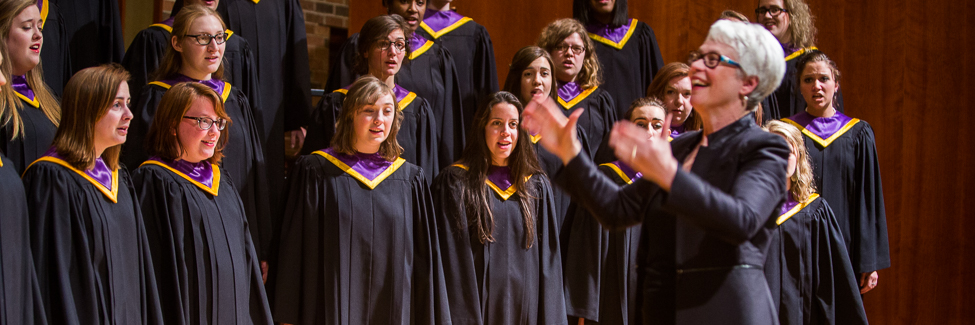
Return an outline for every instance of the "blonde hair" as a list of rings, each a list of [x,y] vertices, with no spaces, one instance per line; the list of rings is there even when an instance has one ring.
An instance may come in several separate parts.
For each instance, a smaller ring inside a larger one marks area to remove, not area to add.
[[[577,20],[570,18],[565,18],[554,21],[544,28],[537,42],[537,46],[542,48],[551,53],[567,38],[574,34],[578,34],[581,38],[584,44],[585,54],[582,67],[578,75],[577,81],[582,89],[588,89],[599,86],[602,83],[600,66],[592,40],[588,36],[588,32],[584,26]]]
[[[814,24],[814,17],[811,13],[809,7],[804,0],[784,0],[784,4],[790,19],[790,23],[788,29],[791,35],[791,46],[801,48],[814,46],[817,30]]]
[[[807,150],[805,146],[803,137],[801,133],[796,127],[785,122],[774,120],[767,122],[763,129],[771,133],[777,134],[783,137],[790,145],[796,157],[796,169],[793,175],[789,178],[790,190],[790,194],[795,201],[802,202],[808,199],[810,195],[816,192],[813,173]]]
[[[176,16],[173,23],[171,37],[168,48],[164,57],[154,74],[152,80],[156,81],[174,77],[179,71],[183,63],[181,53],[176,51],[172,44],[171,39],[176,38],[178,42],[182,42],[186,37],[193,22],[200,18],[207,16],[215,17],[219,22],[223,30],[226,30],[226,25],[219,14],[213,10],[202,5],[191,5],[182,8]],[[224,74],[224,66],[222,57],[221,63],[217,70],[211,74],[211,79],[223,80]],[[192,45],[197,45],[195,39]]]
[[[12,123],[11,141],[24,134],[24,125],[18,109],[34,109],[30,107],[25,107],[12,86],[12,66],[8,49],[5,42],[0,42],[0,54],[3,58],[3,62],[0,66],[0,70],[8,82],[0,88],[0,126]],[[35,94],[35,98],[39,104],[39,108],[52,123],[56,126],[60,125],[61,115],[60,105],[50,89],[43,80],[43,73],[41,62],[26,73],[27,83]],[[36,5],[36,0],[9,0],[0,2],[0,36],[5,40],[9,37],[14,18],[27,8]]]

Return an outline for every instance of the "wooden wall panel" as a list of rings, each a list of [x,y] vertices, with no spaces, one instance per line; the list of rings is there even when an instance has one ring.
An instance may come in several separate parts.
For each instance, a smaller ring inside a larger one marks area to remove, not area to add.
[[[970,1],[928,0],[809,0],[818,28],[818,46],[837,62],[843,74],[841,82],[848,114],[870,122],[876,134],[883,179],[891,255],[893,266],[880,272],[880,286],[864,297],[869,320],[875,324],[966,324],[975,310],[975,214],[965,203],[975,192],[974,158],[975,146],[971,124],[975,92],[970,90],[975,72],[974,61],[975,3]],[[487,27],[494,41],[500,79],[504,79],[510,59],[518,48],[533,43],[539,31],[551,20],[571,16],[571,0],[506,0],[476,1],[453,1],[459,11]],[[665,62],[684,60],[687,53],[703,41],[709,26],[723,9],[735,9],[752,18],[757,1],[733,0],[718,2],[699,0],[629,0],[631,16],[645,21],[655,30]],[[367,18],[385,12],[377,0],[356,1],[350,3],[352,32],[356,32]]]

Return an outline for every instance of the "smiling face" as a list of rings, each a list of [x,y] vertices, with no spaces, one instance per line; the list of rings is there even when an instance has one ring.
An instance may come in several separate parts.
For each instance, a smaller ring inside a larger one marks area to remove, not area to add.
[[[485,135],[486,143],[490,151],[493,165],[500,166],[508,166],[508,159],[511,155],[517,143],[518,139],[519,116],[518,110],[515,106],[508,103],[499,103],[491,108],[491,112],[485,128]]]
[[[392,128],[393,121],[395,117],[395,100],[392,94],[383,94],[374,103],[366,105],[358,110],[354,118],[353,123],[356,137],[355,147],[358,152],[365,153],[375,153],[379,151],[381,145],[387,138]]]
[[[402,16],[406,21],[409,26],[411,34],[417,29],[422,21],[423,15],[426,10],[426,0],[386,0],[388,3],[388,10],[390,14],[396,14]]]
[[[649,105],[635,108],[632,112],[629,120],[642,128],[646,129],[650,137],[658,136],[663,130],[664,119],[667,118],[663,107]]]
[[[219,0],[186,0],[184,4],[188,6],[191,5],[195,5],[197,4],[202,5],[211,9],[216,10],[219,3]]]
[[[207,130],[201,129],[198,121],[193,119],[183,118],[177,126],[177,134],[178,140],[183,150],[179,159],[194,163],[209,159],[214,155],[217,144],[222,132],[216,122]],[[216,121],[220,118],[216,113],[212,102],[207,97],[197,96],[189,108],[184,114],[184,116],[197,117],[206,117]]]
[[[745,80],[739,76],[738,68],[721,62],[713,69],[706,66],[703,59],[699,59],[691,63],[690,79],[692,96],[690,102],[693,107],[703,113],[710,109],[724,106],[734,102],[740,102],[743,108],[745,103],[741,103],[741,96],[750,92],[745,85]],[[735,62],[739,62],[738,56],[730,46],[713,40],[709,39],[704,42],[699,49],[703,53],[709,53],[713,52],[727,57]],[[755,85],[750,85],[752,89]]]
[[[691,94],[691,84],[690,77],[675,77],[668,82],[664,92],[663,100],[665,107],[672,115],[671,122],[671,126],[675,127],[683,125],[686,121],[693,109],[690,102]]]
[[[757,17],[757,22],[762,25],[774,35],[778,39],[780,43],[787,44],[791,43],[791,33],[789,32],[790,18],[790,14],[787,12],[782,12],[775,16],[770,13],[763,14]],[[759,8],[763,8],[768,9],[773,8],[785,9],[784,0],[759,0]]]
[[[829,109],[833,106],[833,97],[839,86],[835,81],[832,71],[827,63],[822,61],[817,61],[806,64],[800,75],[800,91],[807,104],[807,109],[823,112]]]
[[[382,47],[383,41],[377,42],[364,56],[368,63],[369,69],[369,73],[381,80],[386,80],[387,77],[396,75],[400,69],[405,56],[405,48],[401,50],[396,49],[396,43],[405,44],[406,40],[402,30],[396,29],[389,34],[386,41],[390,43],[389,49],[383,50]]]
[[[43,42],[43,38],[41,30],[41,18],[37,6],[31,5],[20,12],[17,16],[13,18],[9,34],[5,40],[9,55],[9,59],[12,69],[11,73],[15,76],[22,76],[35,67],[40,61],[40,53]]]
[[[219,69],[225,49],[227,43],[217,44],[217,39],[212,39],[208,45],[200,45],[195,37],[187,36],[178,42],[174,36],[173,41],[173,46],[176,51],[179,52],[183,61],[181,66],[179,72],[191,78],[201,80],[206,80],[210,79],[210,75]],[[218,35],[224,33],[224,29],[220,21],[215,17],[210,15],[206,15],[198,18],[191,23],[187,35],[199,35],[203,34],[214,35]]]
[[[549,96],[552,89],[553,77],[549,61],[544,57],[539,57],[532,62],[526,69],[522,71],[520,88],[521,90],[520,98],[526,103],[532,99],[536,98]]]
[[[127,82],[122,82],[119,86],[115,99],[104,115],[97,120],[94,131],[94,144],[96,151],[99,155],[107,148],[124,143],[126,139],[128,130],[129,124],[133,116],[129,108],[130,101],[129,88]]]
[[[585,44],[581,36],[577,33],[574,33],[563,40],[563,42],[556,46],[551,53],[555,65],[556,75],[559,81],[566,82],[571,82],[575,81],[582,69],[585,57],[586,57]],[[573,49],[582,49],[577,55]]]

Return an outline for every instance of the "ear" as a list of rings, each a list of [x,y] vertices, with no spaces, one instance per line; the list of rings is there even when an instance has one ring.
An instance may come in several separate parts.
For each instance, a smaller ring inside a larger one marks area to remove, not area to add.
[[[178,52],[182,52],[182,47],[179,41],[177,36],[173,35],[171,38],[171,44],[174,49]]]
[[[744,95],[743,96],[751,94],[757,87],[759,83],[759,80],[757,76],[751,76],[749,77],[745,77],[743,80],[742,86],[740,90],[740,95]]]
[[[838,92],[840,89],[840,84],[841,83],[837,82],[836,81],[835,86],[834,92]]]

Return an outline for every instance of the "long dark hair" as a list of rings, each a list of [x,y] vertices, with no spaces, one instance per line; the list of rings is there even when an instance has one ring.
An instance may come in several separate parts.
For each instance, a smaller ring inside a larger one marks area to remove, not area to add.
[[[530,66],[533,62],[539,58],[545,58],[549,65],[550,70],[551,86],[550,92],[547,96],[555,100],[557,83],[554,74],[555,73],[553,60],[548,52],[537,46],[526,46],[516,52],[509,67],[509,71],[503,89],[504,91],[512,93],[517,97],[522,95],[521,82],[521,73]],[[528,98],[518,98],[525,101],[523,104],[527,104]]]
[[[489,195],[493,195],[485,184],[492,159],[485,137],[485,130],[490,118],[493,107],[500,104],[509,104],[516,107],[520,117],[524,109],[517,97],[509,92],[501,91],[488,96],[475,117],[460,163],[466,166],[468,171],[463,180],[464,185],[462,196],[466,204],[465,208],[472,234],[483,244],[494,241],[493,232],[496,224],[488,202]],[[510,172],[520,205],[526,232],[525,249],[530,248],[535,240],[536,208],[537,188],[528,184],[529,175],[542,174],[536,154],[527,132],[519,127],[517,142],[508,160]]]
[[[585,25],[588,25],[596,21],[594,10],[591,5],[591,0],[573,0],[573,17],[581,22]],[[616,0],[613,12],[613,18],[610,24],[611,26],[618,27],[626,24],[628,20],[627,1],[625,0]]]

